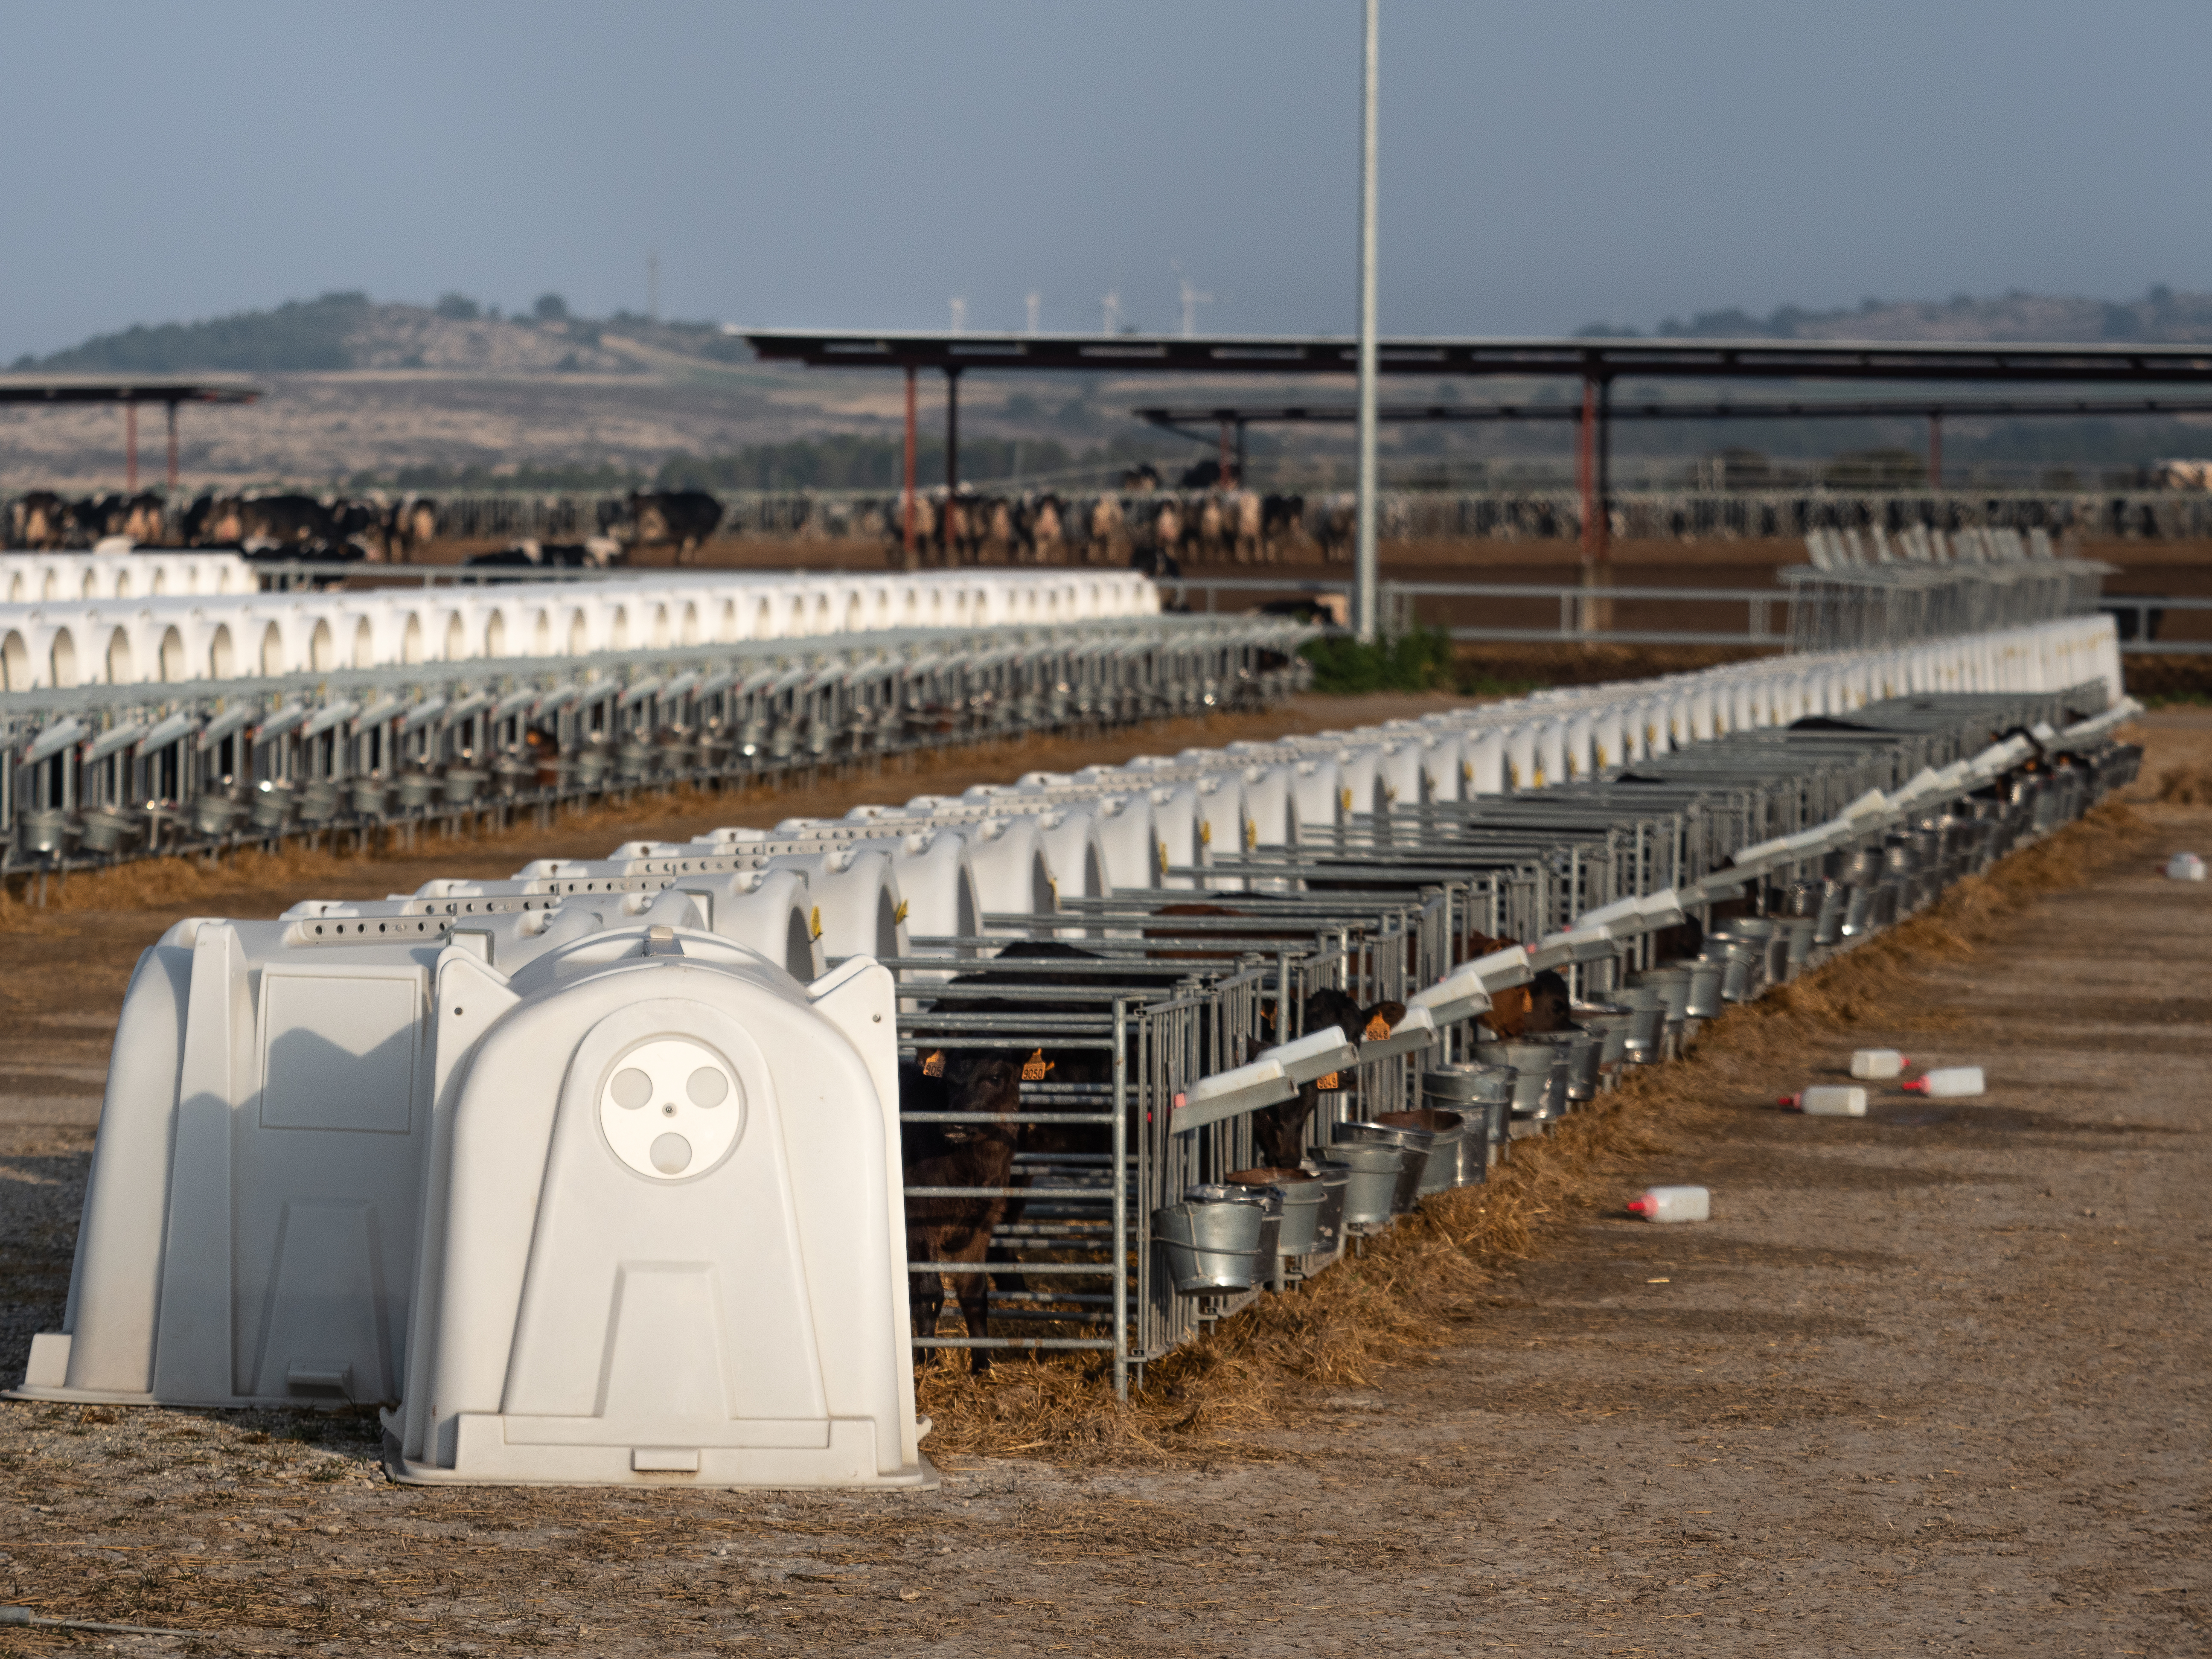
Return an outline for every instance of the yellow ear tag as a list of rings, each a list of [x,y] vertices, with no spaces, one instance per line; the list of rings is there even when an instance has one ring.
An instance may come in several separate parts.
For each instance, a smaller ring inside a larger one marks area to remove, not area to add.
[[[1244,846],[1248,851],[1256,848],[1257,841],[1257,831],[1255,824],[1248,820],[1244,825]]]
[[[815,905],[810,911],[810,936],[811,939],[817,940],[821,938],[823,933],[819,907]]]
[[[1021,1079],[1026,1082],[1036,1082],[1043,1080],[1055,1063],[1043,1060],[1041,1048],[1033,1053],[1022,1068]]]
[[[1390,1034],[1391,1028],[1384,1017],[1378,1013],[1369,1021],[1363,1033],[1363,1040],[1371,1041],[1387,1038]]]
[[[902,898],[896,908],[892,920],[895,926],[906,922],[908,914],[908,902]]]
[[[944,1060],[942,1051],[936,1051],[926,1056],[921,1063],[921,1068],[924,1074],[932,1077],[942,1077]]]
[[[1348,811],[1352,811],[1353,803],[1352,792],[1347,788],[1340,789],[1340,803],[1342,810]]]
[[[1157,842],[1158,868],[1161,874],[1165,875],[1170,866],[1170,860],[1168,848],[1164,842]]]
[[[1210,846],[1212,837],[1210,821],[1200,820],[1200,840],[1202,845]]]

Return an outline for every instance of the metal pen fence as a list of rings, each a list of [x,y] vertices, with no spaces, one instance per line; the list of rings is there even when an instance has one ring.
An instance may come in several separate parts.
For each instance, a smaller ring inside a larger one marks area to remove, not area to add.
[[[1499,940],[1557,938],[1589,911],[1656,893],[1705,890],[1686,919],[1711,929],[1717,901],[1732,896],[1804,938],[1759,974],[1729,979],[1733,997],[1869,934],[2027,836],[2051,829],[2132,775],[2130,752],[2104,745],[2077,767],[2054,740],[2055,769],[1999,781],[1984,799],[1932,804],[1899,829],[1875,819],[1863,845],[1728,882],[1737,850],[1833,819],[1856,801],[1977,753],[2000,730],[2071,722],[2069,709],[2100,704],[2101,686],[2057,693],[1914,696],[1868,705],[1848,727],[1752,729],[1533,793],[1402,802],[1301,832],[1297,845],[1222,850],[1162,873],[1189,885],[1060,898],[1049,910],[987,913],[981,933],[915,940],[915,948],[960,953],[963,985],[946,987],[943,954],[900,959],[904,1052],[967,1045],[1110,1057],[1111,1072],[1087,1081],[1025,1083],[1019,1117],[957,1120],[1016,1122],[1061,1137],[1049,1151],[1018,1158],[1015,1184],[973,1194],[1023,1201],[1022,1218],[994,1238],[995,1272],[1014,1285],[988,1337],[915,1334],[921,1346],[1087,1350],[1100,1354],[1122,1392],[1152,1363],[1258,1297],[1322,1271],[1353,1242],[1274,1264],[1247,1290],[1176,1291],[1150,1219],[1196,1183],[1213,1183],[1260,1159],[1254,1114],[1289,1090],[1193,1116],[1180,1109],[1197,1085],[1300,1036],[1310,997],[1340,990],[1363,1008],[1400,1003]],[[1348,1033],[1353,1058],[1316,1085],[1299,1141],[1308,1157],[1328,1151],[1346,1122],[1424,1105],[1423,1072],[1435,1061],[1480,1055],[1482,1033],[1466,1021],[1429,1029]],[[1553,958],[1573,998],[1600,1000],[1657,961],[1660,938],[1646,932]],[[1010,933],[1073,945],[1080,956],[969,957],[1006,946]],[[975,1263],[916,1261],[915,1273],[976,1272]],[[1089,1146],[1066,1144],[1071,1128],[1093,1132]],[[910,1198],[952,1195],[917,1185]]]
[[[718,788],[795,771],[893,757],[932,748],[1066,729],[1092,730],[1208,710],[1264,706],[1306,682],[1296,647],[1306,631],[1271,619],[1166,617],[1084,625],[923,630],[534,659],[521,658],[234,679],[0,692],[0,872],[98,867],[129,859],[330,836],[413,837],[534,814],[542,823],[560,805],[685,784]]]

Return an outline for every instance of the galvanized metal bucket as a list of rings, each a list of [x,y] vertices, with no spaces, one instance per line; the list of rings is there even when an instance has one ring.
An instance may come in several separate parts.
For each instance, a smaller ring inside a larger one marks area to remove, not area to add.
[[[1631,1017],[1624,1039],[1624,1060],[1630,1064],[1653,1064],[1661,1058],[1667,1015],[1666,1000],[1661,988],[1655,984],[1632,984],[1611,994],[1614,1005],[1627,1007]]]
[[[1339,1125],[1334,1133],[1337,1144],[1367,1142],[1388,1144],[1397,1149],[1401,1156],[1401,1175],[1394,1195],[1394,1209],[1396,1213],[1409,1213],[1417,1203],[1430,1147],[1436,1138],[1432,1131],[1410,1127],[1402,1127],[1372,1121],[1353,1121]]]
[[[1692,964],[1675,961],[1632,973],[1629,981],[1631,988],[1648,988],[1657,991],[1661,996],[1667,1022],[1678,1023],[1687,1016],[1694,972]]]
[[[1334,1252],[1340,1245],[1346,1216],[1346,1193],[1352,1172],[1345,1166],[1308,1160],[1322,1189],[1316,1220],[1316,1251]]]
[[[1684,1011],[1686,1018],[1703,1019],[1716,1018],[1727,1006],[1723,999],[1723,984],[1728,964],[1725,959],[1702,957],[1686,964],[1690,976]]]
[[[1161,1207],[1152,1213],[1152,1235],[1164,1251],[1169,1274],[1177,1291],[1184,1294],[1250,1290],[1254,1285],[1261,1257],[1261,1237],[1267,1219],[1263,1205],[1229,1199],[1219,1201],[1179,1203]]]
[[[1575,1024],[1597,1035],[1601,1044],[1597,1063],[1599,1066],[1620,1064],[1627,1058],[1627,1045],[1635,1015],[1632,1008],[1616,1002],[1571,1005],[1571,1017]]]
[[[1460,1146],[1459,1184],[1485,1181],[1488,1166],[1503,1159],[1510,1139],[1510,1112],[1518,1071],[1510,1066],[1460,1062],[1445,1065],[1422,1073],[1423,1097],[1460,1115],[1466,1123]]]
[[[1342,1220],[1346,1226],[1371,1226],[1387,1223],[1395,1212],[1395,1194],[1407,1164],[1401,1147],[1380,1142],[1350,1140],[1339,1142],[1315,1161],[1325,1170],[1331,1164],[1347,1170]]]
[[[1461,1147],[1468,1133],[1468,1121],[1456,1111],[1435,1108],[1381,1114],[1376,1121],[1387,1127],[1427,1130],[1433,1137],[1416,1188],[1420,1197],[1450,1189],[1458,1183],[1461,1164]]]
[[[1514,1117],[1542,1119],[1558,1116],[1565,1109],[1565,1056],[1554,1045],[1533,1038],[1510,1040],[1497,1046],[1504,1051],[1503,1057],[1517,1073],[1511,1111]],[[1556,1092],[1553,1087],[1555,1073],[1559,1080]]]
[[[1280,1199],[1280,1229],[1277,1244],[1278,1252],[1284,1256],[1304,1256],[1319,1249],[1318,1224],[1325,1197],[1324,1183],[1319,1176],[1300,1170],[1259,1167],[1231,1172],[1225,1178],[1225,1185],[1273,1191]]]

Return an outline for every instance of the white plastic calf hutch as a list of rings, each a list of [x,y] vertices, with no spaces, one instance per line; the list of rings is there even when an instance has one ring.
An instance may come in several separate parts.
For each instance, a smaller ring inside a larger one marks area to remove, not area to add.
[[[64,1332],[37,1336],[22,1394],[34,1398],[217,1407],[386,1401],[387,1467],[416,1482],[837,1486],[930,1485],[915,1414],[899,1158],[894,981],[884,969],[860,958],[807,985],[743,945],[659,917],[694,915],[689,896],[665,893],[639,921],[572,907],[459,920],[426,916],[179,924],[143,958],[121,1016]]]

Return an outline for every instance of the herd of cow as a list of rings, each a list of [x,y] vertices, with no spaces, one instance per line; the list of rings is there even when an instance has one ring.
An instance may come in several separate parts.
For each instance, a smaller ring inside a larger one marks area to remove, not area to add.
[[[1206,486],[1168,489],[1147,467],[1124,476],[1121,489],[1079,498],[1037,490],[1011,496],[940,489],[915,495],[910,510],[903,494],[878,509],[888,557],[892,565],[1089,564],[1144,568],[1154,575],[1174,575],[1186,559],[1210,564],[1275,563],[1312,547],[1326,562],[1347,556],[1354,524],[1352,496],[1332,496],[1321,504],[1310,528],[1307,501],[1300,495],[1255,492],[1230,478]]]
[[[1084,496],[1040,490],[999,495],[965,486],[890,496],[864,506],[854,529],[880,534],[892,568],[1004,565],[1103,565],[1174,576],[1184,562],[1268,564],[1316,549],[1325,562],[1347,556],[1353,529],[1352,497],[1334,495],[1312,507],[1298,494],[1259,494],[1230,478],[1196,487],[1164,488],[1149,467],[1124,475],[1119,488]],[[414,562],[441,532],[438,502],[422,495],[320,497],[294,492],[204,494],[185,503],[151,491],[70,499],[51,490],[30,490],[9,504],[4,546],[22,551],[132,546],[237,550],[249,557],[322,562]],[[471,557],[472,565],[617,566],[638,549],[665,549],[676,564],[696,561],[701,547],[725,526],[725,504],[705,490],[669,490],[603,499],[583,521],[599,532],[571,544],[524,540]]]
[[[268,557],[406,562],[438,534],[436,504],[424,497],[325,499],[294,493],[221,495],[207,493],[179,506],[156,492],[107,495],[70,500],[50,490],[31,490],[9,506],[5,545],[21,551],[91,549],[120,541],[135,546],[234,550]]]
[[[13,550],[49,550],[123,545],[238,550],[248,557],[317,562],[411,562],[441,534],[438,503],[426,495],[319,497],[293,492],[204,494],[179,507],[155,491],[69,499],[50,490],[33,490],[10,502],[5,526],[5,546]],[[703,492],[637,493],[598,503],[598,535],[572,545],[548,546],[529,540],[471,562],[592,565],[620,563],[635,545],[675,547],[679,561],[710,536],[722,517],[720,504]]]

